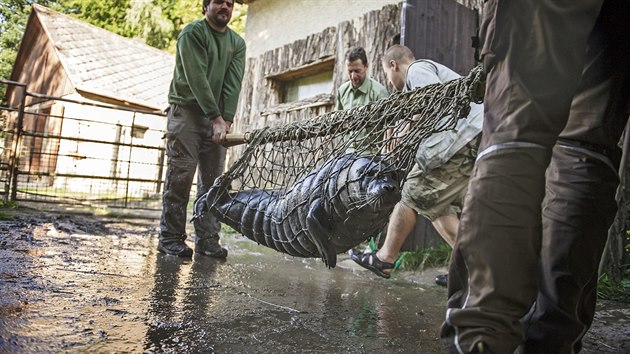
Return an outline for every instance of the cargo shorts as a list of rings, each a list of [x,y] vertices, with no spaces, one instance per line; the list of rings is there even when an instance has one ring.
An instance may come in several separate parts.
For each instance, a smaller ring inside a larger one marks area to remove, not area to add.
[[[464,197],[467,191],[469,179],[472,173],[478,149],[480,134],[459,150],[444,164],[424,173],[416,163],[409,173],[403,187],[401,201],[405,205],[432,221],[443,215],[456,214],[460,213],[463,206]]]

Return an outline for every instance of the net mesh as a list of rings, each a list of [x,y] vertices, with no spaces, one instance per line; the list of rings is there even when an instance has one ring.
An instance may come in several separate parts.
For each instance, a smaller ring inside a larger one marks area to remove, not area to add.
[[[234,191],[253,189],[286,189],[331,158],[339,157],[351,151],[358,155],[380,155],[389,164],[405,175],[411,169],[418,146],[421,140],[437,132],[453,129],[458,119],[467,117],[474,94],[481,79],[481,67],[475,67],[467,76],[442,84],[434,84],[409,91],[393,94],[389,97],[347,110],[330,112],[311,119],[273,128],[262,128],[246,134],[247,147],[241,156],[217,182],[214,187]]]
[[[254,241],[288,254],[301,257],[321,257],[330,268],[335,266],[337,254],[343,252],[382,231],[400,195],[400,191],[406,175],[411,170],[420,141],[437,132],[453,129],[459,119],[468,116],[473,95],[478,89],[481,76],[481,68],[474,68],[468,76],[442,84],[434,84],[410,91],[394,94],[387,98],[347,110],[330,112],[311,119],[278,127],[255,130],[246,135],[247,145],[241,157],[214,184],[207,193],[195,202],[195,221],[210,211],[220,220]]]

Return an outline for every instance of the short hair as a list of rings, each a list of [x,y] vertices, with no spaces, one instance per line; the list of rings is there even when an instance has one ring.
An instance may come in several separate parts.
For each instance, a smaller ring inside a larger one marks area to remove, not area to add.
[[[364,65],[368,65],[368,61],[366,53],[363,47],[354,47],[349,50],[346,54],[346,60],[349,62],[353,62],[360,59]]]
[[[212,0],[203,0],[202,5],[202,14],[206,15],[205,14],[206,8],[207,8],[211,1]]]
[[[397,62],[405,62],[410,63],[414,61],[415,57],[412,51],[407,47],[403,45],[397,45],[390,46],[386,51],[382,58],[382,63],[387,63],[391,60],[395,60]]]

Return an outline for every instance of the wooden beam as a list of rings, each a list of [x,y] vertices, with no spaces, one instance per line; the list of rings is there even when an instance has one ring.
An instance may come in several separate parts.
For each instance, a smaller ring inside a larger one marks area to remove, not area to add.
[[[270,79],[281,81],[288,81],[320,73],[325,71],[329,71],[334,69],[335,61],[334,57],[330,56],[305,65],[281,72],[267,75],[265,78]]]

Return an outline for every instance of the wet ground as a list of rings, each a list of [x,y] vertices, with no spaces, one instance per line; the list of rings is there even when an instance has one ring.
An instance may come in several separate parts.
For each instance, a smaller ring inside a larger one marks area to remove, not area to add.
[[[293,258],[260,246],[237,235],[224,235],[223,242],[231,252],[225,262],[202,256],[187,260],[160,254],[156,251],[157,220],[131,220],[2,209],[11,219],[0,221],[0,352],[116,352],[321,353],[443,353],[437,332],[444,314],[446,290],[433,284],[433,277],[445,269],[433,269],[422,272],[399,272],[390,280],[381,279],[357,266],[344,255],[337,267],[329,270],[320,260]],[[585,340],[585,353],[630,353],[630,305],[601,301],[594,325]]]

